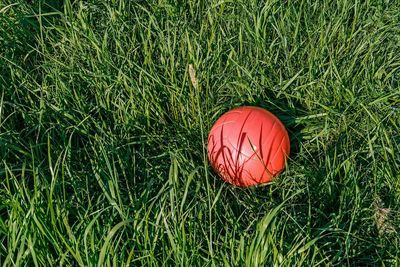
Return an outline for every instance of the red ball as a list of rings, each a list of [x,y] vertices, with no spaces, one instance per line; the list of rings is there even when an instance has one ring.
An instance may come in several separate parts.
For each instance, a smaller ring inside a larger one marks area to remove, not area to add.
[[[221,116],[212,127],[208,137],[208,157],[214,170],[220,175],[223,180],[237,186],[247,187],[269,182],[284,169],[286,160],[290,151],[290,141],[284,125],[277,117],[267,110],[258,107],[244,106],[229,111]]]

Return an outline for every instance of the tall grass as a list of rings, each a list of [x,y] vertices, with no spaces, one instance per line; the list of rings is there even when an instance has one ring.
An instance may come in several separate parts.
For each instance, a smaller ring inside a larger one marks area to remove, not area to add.
[[[400,261],[400,4],[395,1],[255,1],[78,1],[5,1],[0,3],[0,263],[4,266],[264,266],[373,265],[398,266]],[[224,184],[210,168],[206,155],[207,133],[215,120],[227,110],[240,105],[257,105],[276,113],[288,128],[292,144],[292,153],[286,170],[271,185],[242,189]],[[195,69],[197,86],[188,72],[190,64]]]

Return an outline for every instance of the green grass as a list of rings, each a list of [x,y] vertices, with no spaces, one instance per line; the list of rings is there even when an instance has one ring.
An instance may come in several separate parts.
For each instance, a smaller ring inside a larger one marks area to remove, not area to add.
[[[324,266],[400,266],[400,3],[396,1],[314,1],[308,0],[176,1],[78,1],[19,1],[3,0],[0,5],[0,265],[5,266]],[[207,133],[217,118],[230,109],[242,105],[257,105],[274,112],[286,125],[290,133],[292,151],[287,168],[272,184],[255,188],[240,189],[223,183],[211,169],[206,156]],[[189,63],[196,71],[198,86],[193,86],[188,73]]]

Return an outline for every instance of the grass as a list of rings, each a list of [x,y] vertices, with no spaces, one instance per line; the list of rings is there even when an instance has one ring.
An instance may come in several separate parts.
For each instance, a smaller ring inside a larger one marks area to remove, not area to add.
[[[313,1],[309,0],[225,1],[82,1],[17,1],[5,0],[0,3],[0,261],[3,266],[324,266],[400,266],[400,4],[396,1]],[[211,169],[206,156],[207,133],[217,118],[229,109],[243,105],[257,105],[274,112],[289,129],[292,153],[286,170],[270,185],[244,189],[224,184]],[[190,63],[196,73],[197,86],[193,86],[188,71]]]

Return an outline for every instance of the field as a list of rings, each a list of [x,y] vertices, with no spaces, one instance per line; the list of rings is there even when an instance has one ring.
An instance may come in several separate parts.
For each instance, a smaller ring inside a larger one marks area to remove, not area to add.
[[[226,0],[135,0],[58,0],[0,1],[0,266],[400,266],[400,1]],[[249,188],[240,188],[224,183],[212,169],[208,161],[206,148],[208,131],[219,116],[230,109],[244,105],[260,106],[276,114],[288,128],[291,142],[291,153],[285,171],[270,184]]]

